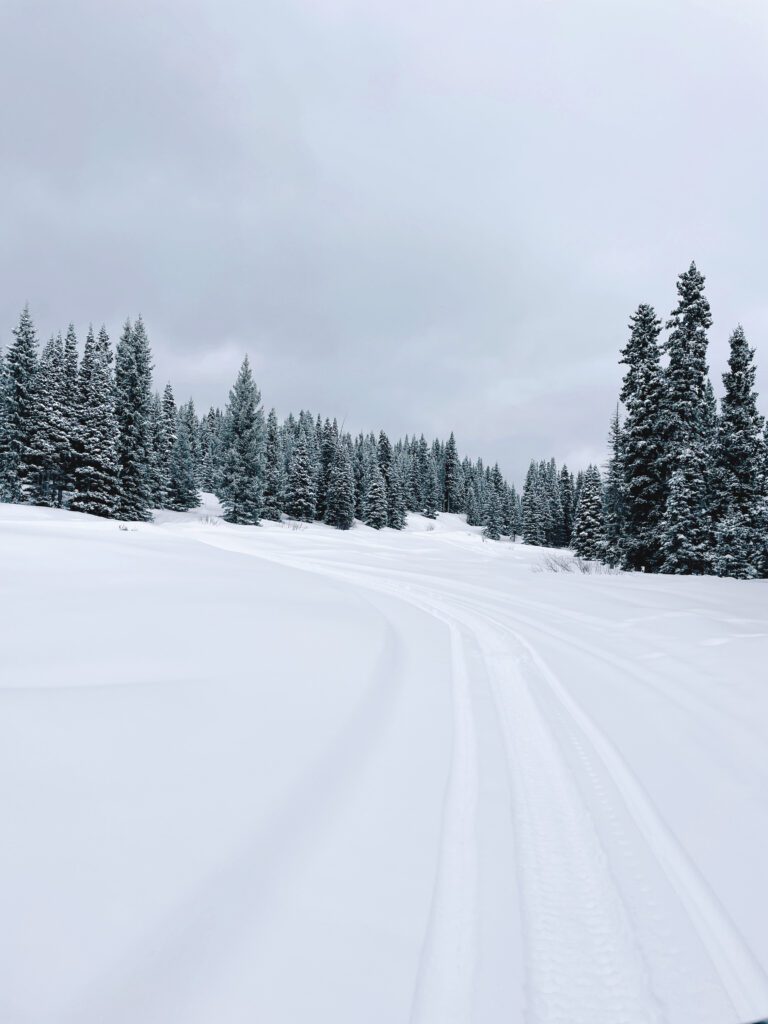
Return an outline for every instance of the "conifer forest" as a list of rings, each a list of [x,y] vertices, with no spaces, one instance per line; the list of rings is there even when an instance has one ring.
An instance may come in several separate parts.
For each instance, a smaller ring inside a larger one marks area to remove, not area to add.
[[[144,320],[126,321],[114,350],[105,326],[88,332],[81,350],[73,326],[40,345],[30,310],[26,307],[0,360],[0,495],[5,501],[69,509],[127,521],[151,521],[152,509],[189,510],[198,506],[200,489],[218,495],[230,524],[257,525],[262,520],[319,521],[345,531],[358,520],[375,529],[403,529],[407,511],[433,518],[440,512],[460,512],[490,540],[519,539],[530,545],[573,549],[578,556],[628,570],[751,578],[768,576],[768,452],[764,418],[756,406],[754,352],[740,324],[730,335],[730,355],[719,405],[708,373],[707,346],[712,320],[703,277],[694,263],[677,280],[678,302],[664,324],[652,305],[640,304],[630,318],[629,335],[619,357],[625,370],[619,402],[611,419],[606,463],[572,470],[554,460],[532,460],[520,493],[498,468],[461,456],[454,435],[428,442],[423,435],[391,440],[383,430],[352,436],[331,419],[303,410],[280,421],[274,409],[266,413],[246,355],[224,407],[198,414],[193,399],[178,403],[170,382],[160,392],[154,389],[152,352]]]

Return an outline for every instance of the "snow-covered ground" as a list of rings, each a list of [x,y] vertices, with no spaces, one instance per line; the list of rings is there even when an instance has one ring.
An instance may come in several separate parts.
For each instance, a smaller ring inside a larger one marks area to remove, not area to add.
[[[734,1024],[768,1013],[768,584],[762,581],[541,573],[542,550],[485,541],[457,517],[412,519],[405,533],[267,524],[258,529],[226,526],[209,505],[190,514],[159,513],[155,524],[128,527],[66,512],[0,505],[0,1021],[4,1024],[569,1024]]]

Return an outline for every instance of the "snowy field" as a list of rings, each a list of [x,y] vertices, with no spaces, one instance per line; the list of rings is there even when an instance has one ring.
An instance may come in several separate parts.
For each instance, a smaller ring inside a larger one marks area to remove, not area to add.
[[[407,532],[225,525],[209,505],[189,514],[159,513],[156,524],[123,526],[68,512],[0,505],[0,808],[0,1023],[7,1024],[733,1024],[768,1014],[768,581],[542,573],[542,550],[485,541],[457,517],[411,520]]]

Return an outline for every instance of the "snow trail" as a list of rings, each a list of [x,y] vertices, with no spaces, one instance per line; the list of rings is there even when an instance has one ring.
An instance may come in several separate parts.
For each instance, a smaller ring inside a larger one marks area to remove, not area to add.
[[[471,597],[456,595],[456,584],[435,590],[438,579],[317,559],[295,561],[289,563],[400,597],[451,625],[454,664],[463,664],[463,637],[471,636],[481,653],[496,702],[513,782],[513,814],[519,850],[520,896],[527,939],[527,1019],[530,1024],[662,1024],[695,1019],[702,1024],[753,1019],[768,999],[768,979],[702,878],[656,812],[619,754],[572,698],[532,642],[519,631],[525,627],[573,646],[598,662],[633,673],[632,666],[519,613],[525,603],[470,585]],[[467,1020],[472,1016],[451,1015],[451,1007],[466,1004],[468,964],[455,976],[457,946],[450,933],[460,917],[461,890],[441,883],[440,912],[432,916],[421,972],[429,972],[429,1000],[417,992],[414,1021]],[[454,825],[445,830],[441,861],[455,859],[457,850],[471,847],[471,835],[461,837]],[[554,721],[559,717],[569,735],[567,741],[580,750],[581,778],[573,776],[574,763],[565,760]],[[616,860],[627,860],[637,889],[635,893],[614,874]],[[635,849],[644,844],[650,852],[651,872],[641,867]],[[452,822],[467,829],[467,820],[457,814]],[[454,714],[461,718],[463,703],[457,703]],[[592,801],[583,798],[583,790],[592,790]]]
[[[453,687],[453,744],[451,768],[444,804],[441,844],[430,918],[420,961],[411,1014],[411,1024],[462,1024],[472,1019],[473,986],[477,949],[477,850],[476,821],[478,776],[477,749],[470,683],[462,639],[456,626],[450,623]]]
[[[768,984],[760,959],[768,960],[759,907],[764,891],[766,697],[759,680],[766,637],[761,583],[533,575],[541,552],[506,544],[482,544],[457,517],[445,516],[427,530],[337,533],[318,525],[297,532],[275,524],[251,531],[181,515],[125,533],[85,517],[10,508],[0,550],[25,570],[7,606],[2,732],[4,802],[17,841],[3,848],[0,899],[12,926],[3,942],[2,1020],[208,1024],[252,1021],[395,1024],[739,1024],[766,1015]],[[64,668],[24,633],[32,619],[44,619],[57,648],[70,651]],[[83,651],[66,647],[86,613],[92,640]],[[126,617],[142,642],[123,647]]]

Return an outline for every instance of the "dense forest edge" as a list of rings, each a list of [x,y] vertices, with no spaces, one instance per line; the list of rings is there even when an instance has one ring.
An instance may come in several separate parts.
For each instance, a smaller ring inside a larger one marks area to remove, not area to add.
[[[740,325],[732,333],[723,395],[718,406],[707,365],[708,332],[713,322],[702,275],[693,263],[677,280],[678,302],[666,324],[667,336],[653,307],[642,303],[630,318],[630,336],[620,355],[625,371],[618,405],[610,424],[608,463],[573,472],[551,459],[531,462],[521,494],[497,466],[460,456],[454,435],[428,442],[423,435],[391,440],[384,431],[353,436],[334,421],[304,410],[279,421],[274,408],[266,413],[246,355],[223,410],[214,407],[199,416],[192,399],[178,406],[170,383],[160,393],[154,390],[152,352],[143,319],[127,320],[114,350],[105,327],[87,332],[81,355],[73,325],[41,347],[29,308],[24,309],[5,353],[0,350],[0,501],[64,508],[119,520],[151,521],[153,509],[189,510],[198,506],[201,489],[219,497],[229,523],[254,526],[263,520],[319,521],[346,531],[358,520],[375,529],[403,529],[408,511],[432,518],[440,512],[461,513],[490,540],[521,538],[530,545],[572,548],[578,556],[622,569],[681,574],[711,574],[745,579],[768,576],[768,442],[755,391],[754,353]]]

